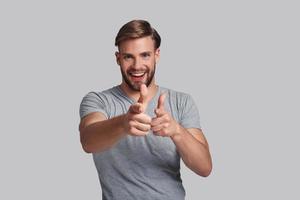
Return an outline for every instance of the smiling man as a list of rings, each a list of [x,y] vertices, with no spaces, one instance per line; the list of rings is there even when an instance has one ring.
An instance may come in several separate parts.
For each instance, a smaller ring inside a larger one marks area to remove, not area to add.
[[[90,92],[83,99],[80,106],[80,114],[81,120],[79,128],[82,147],[88,153],[92,153],[101,185],[103,200],[132,200],[136,199],[151,200],[155,199],[174,200],[181,200],[185,198],[185,193],[180,174],[180,157],[186,166],[199,175],[205,177],[209,175],[212,169],[212,163],[208,145],[200,126],[198,110],[190,95],[159,86],[155,82],[155,68],[160,56],[160,45],[161,39],[158,33],[146,20],[134,20],[123,25],[116,36],[115,45],[119,48],[115,55],[122,74],[122,80],[121,84],[101,92]]]

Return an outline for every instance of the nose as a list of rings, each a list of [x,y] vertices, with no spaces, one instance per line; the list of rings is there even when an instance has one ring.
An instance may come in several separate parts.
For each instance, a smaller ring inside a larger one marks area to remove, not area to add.
[[[138,69],[142,68],[142,64],[141,59],[137,58],[134,60],[133,67],[134,69]]]

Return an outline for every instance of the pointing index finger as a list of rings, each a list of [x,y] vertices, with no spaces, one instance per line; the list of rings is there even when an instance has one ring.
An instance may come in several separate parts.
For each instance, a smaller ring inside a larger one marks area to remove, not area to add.
[[[165,92],[161,94],[160,95],[158,100],[158,104],[157,108],[160,109],[164,110],[164,102],[167,95]]]

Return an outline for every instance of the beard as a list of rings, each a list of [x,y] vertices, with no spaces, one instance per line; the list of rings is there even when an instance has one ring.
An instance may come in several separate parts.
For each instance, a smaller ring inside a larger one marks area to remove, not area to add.
[[[148,87],[151,83],[153,80],[155,73],[156,68],[156,64],[155,63],[152,71],[150,71],[148,67],[146,70],[143,78],[143,81],[134,81],[130,79],[131,75],[130,74],[139,70],[130,70],[130,69],[126,71],[126,72],[121,69],[121,71],[122,77],[125,82],[129,87],[131,89],[134,91],[140,91],[140,87],[143,83],[144,84]],[[145,76],[146,78],[146,79],[144,78]]]

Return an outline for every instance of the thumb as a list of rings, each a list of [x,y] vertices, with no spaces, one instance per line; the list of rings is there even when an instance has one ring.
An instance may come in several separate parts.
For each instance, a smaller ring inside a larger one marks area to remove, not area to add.
[[[138,103],[140,103],[146,106],[148,102],[148,89],[146,85],[144,84],[143,83],[140,87],[140,96],[138,100]]]
[[[164,102],[167,95],[166,93],[162,93],[162,95],[161,93],[158,100],[158,104],[157,109],[164,110]]]

